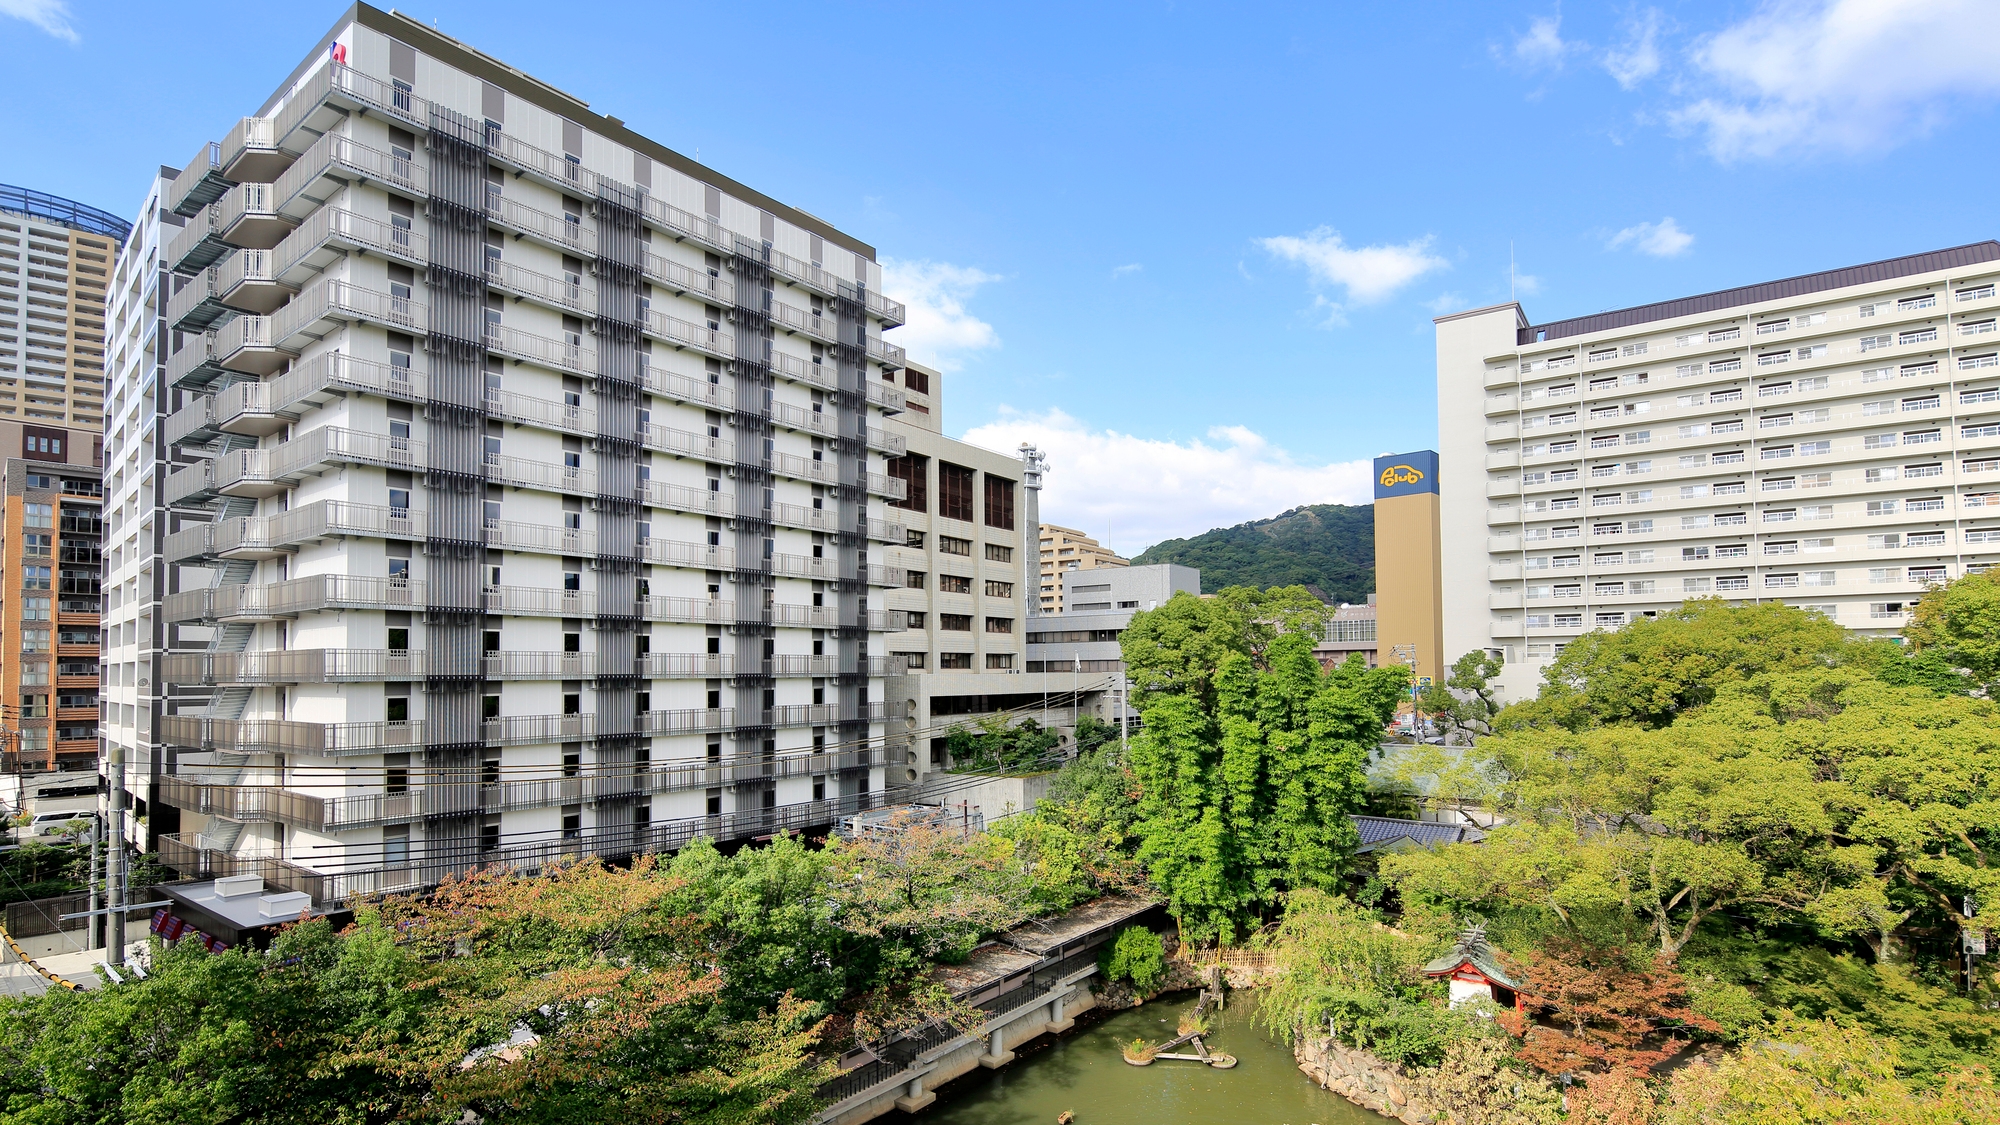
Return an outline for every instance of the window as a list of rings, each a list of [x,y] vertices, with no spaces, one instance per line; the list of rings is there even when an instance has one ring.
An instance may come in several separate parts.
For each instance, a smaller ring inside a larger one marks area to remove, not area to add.
[[[1727,359],[1710,361],[1707,369],[1711,374],[1737,370],[1742,367],[1742,361],[1740,357],[1732,357]]]
[[[1015,481],[986,474],[985,479],[985,506],[984,519],[987,526],[1007,530],[1015,530]]]
[[[1709,426],[1705,423],[1696,423],[1678,427],[1677,436],[1684,439],[1695,438],[1706,436]]]
[[[1682,547],[1681,559],[1685,562],[1707,560],[1710,556],[1710,548],[1706,546]]]
[[[1798,445],[1798,453],[1801,457],[1825,455],[1830,452],[1830,441],[1826,440],[1802,442]]]
[[[985,583],[985,594],[990,597],[1010,599],[1013,597],[1014,583],[988,579]]]
[[[920,589],[925,588],[927,575],[925,571],[906,571],[906,580],[905,584],[907,588]]]
[[[1012,634],[1014,625],[1014,618],[986,617],[985,622],[985,632],[992,634]]]
[[[1004,563],[1012,562],[1013,548],[1009,546],[989,543],[984,546],[984,556],[986,560]]]
[[[921,630],[925,628],[926,614],[918,611],[906,611],[905,627],[909,630]]]
[[[1903,569],[1899,567],[1890,567],[1888,568],[1871,568],[1868,573],[1870,583],[1879,584],[1901,582],[1903,574]]]
[[[1740,327],[1729,327],[1721,329],[1710,330],[1707,334],[1707,342],[1712,343],[1724,342],[1738,339],[1742,336]]]
[[[906,510],[922,512],[928,511],[928,458],[917,453],[888,460],[888,475],[893,479],[903,480],[906,484],[906,493],[904,499],[891,501],[890,506]]]
[[[974,506],[974,481],[976,474],[973,469],[940,461],[938,465],[940,500],[938,514],[945,518],[959,520],[970,523],[975,519]]]
[[[972,616],[963,614],[940,613],[938,617],[939,627],[941,631],[968,632],[972,631]]]
[[[1695,593],[1708,592],[1711,588],[1712,579],[1705,577],[1691,577],[1682,579],[1683,593]]]
[[[1011,670],[1014,666],[1014,654],[1008,653],[991,653],[986,656],[986,670]]]
[[[971,577],[944,574],[940,574],[938,578],[938,588],[940,592],[967,594],[971,593]]]
[[[1790,445],[1764,447],[1760,452],[1760,460],[1791,459],[1794,455],[1796,446]]]
[[[939,653],[938,665],[941,670],[965,670],[969,671],[973,669],[972,653]]]
[[[972,553],[972,541],[965,539],[940,535],[937,542],[938,553],[970,557]]]
[[[1797,517],[1797,509],[1768,509],[1763,514],[1763,523],[1775,523],[1794,522]]]
[[[22,588],[29,590],[47,590],[51,588],[51,568],[47,566],[23,566],[22,571],[23,575]]]
[[[1986,353],[1981,355],[1965,356],[1958,358],[1958,369],[1963,370],[1968,370],[1986,367],[2000,366],[2000,356],[1993,353]]]
[[[1744,423],[1740,418],[1715,422],[1711,424],[1710,431],[1713,434],[1739,433],[1744,431],[1745,427]]]
[[[1737,591],[1747,591],[1749,587],[1749,576],[1720,576],[1715,579],[1715,588],[1718,592]]]
[[[1871,550],[1892,550],[1901,548],[1901,537],[1899,533],[1870,534],[1866,538],[1867,548]]]
[[[1936,443],[1942,441],[1941,430],[1910,431],[1904,432],[1902,436],[1903,444],[1910,445]]]
[[[1862,353],[1891,346],[1894,337],[1887,334],[1861,336],[1859,343]],[[1870,306],[1863,306],[1863,316],[1872,315],[1868,310]]]

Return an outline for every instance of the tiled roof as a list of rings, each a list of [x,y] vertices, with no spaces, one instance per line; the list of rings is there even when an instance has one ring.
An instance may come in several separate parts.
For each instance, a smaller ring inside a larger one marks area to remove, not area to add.
[[[1428,848],[1446,844],[1475,842],[1484,838],[1484,832],[1469,826],[1369,816],[1352,816],[1352,820],[1359,831],[1361,843],[1358,851],[1365,853],[1407,841],[1414,846]]]

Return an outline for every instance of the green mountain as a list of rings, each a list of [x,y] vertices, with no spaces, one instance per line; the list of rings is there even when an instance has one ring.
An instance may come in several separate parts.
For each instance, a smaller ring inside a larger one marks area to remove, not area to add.
[[[1326,601],[1362,603],[1374,589],[1373,507],[1326,504],[1299,507],[1275,517],[1214,530],[1192,538],[1166,540],[1147,549],[1133,560],[1136,565],[1174,563],[1201,568],[1203,592],[1210,593],[1232,585],[1268,586],[1307,585]]]

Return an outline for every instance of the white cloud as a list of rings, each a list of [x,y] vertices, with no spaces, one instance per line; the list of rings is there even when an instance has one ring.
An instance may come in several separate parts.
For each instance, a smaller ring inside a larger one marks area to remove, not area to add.
[[[1144,267],[1140,262],[1116,266],[1112,271],[1112,276],[1114,280],[1121,277],[1142,272]]]
[[[1369,460],[1319,465],[1302,464],[1245,426],[1216,426],[1201,440],[1179,442],[1147,438],[1110,430],[1096,430],[1056,408],[1037,416],[1003,409],[1001,418],[967,432],[963,440],[992,449],[1014,451],[1023,442],[1034,442],[1049,458],[1050,468],[1041,497],[1042,518],[1083,529],[1127,556],[1164,539],[1194,535],[1219,527],[1273,516],[1304,503],[1371,503]]]
[[[1623,88],[1630,90],[1661,69],[1661,60],[1656,41],[1660,29],[1661,15],[1657,9],[1649,8],[1626,20],[1627,42],[1621,47],[1607,50],[1600,60],[1605,69]]]
[[[1673,217],[1667,216],[1657,223],[1643,222],[1616,232],[1606,242],[1606,249],[1620,249],[1628,246],[1642,253],[1658,257],[1673,257],[1685,252],[1694,240],[1694,236],[1680,229]]]
[[[1794,150],[1861,152],[1886,148],[1939,124],[1954,105],[2000,99],[2000,68],[1993,65],[1991,44],[2000,34],[2000,5],[1988,0],[1933,0],[1918,5],[1891,0],[1771,0],[1753,15],[1703,40],[1693,51],[1693,62],[1718,89],[1679,108],[1670,119],[1681,128],[1705,133],[1709,151],[1721,161],[1774,156]]]
[[[1512,279],[1515,292],[1520,296],[1535,296],[1541,292],[1541,280],[1537,275],[1522,274],[1516,273]]]
[[[1455,291],[1445,291],[1425,304],[1434,314],[1442,315],[1468,307],[1463,297]]]
[[[1560,13],[1552,16],[1538,17],[1532,21],[1528,32],[1517,37],[1511,47],[1514,58],[1530,67],[1559,67],[1567,53],[1580,45],[1564,41],[1560,35]]]
[[[1379,302],[1427,272],[1448,267],[1448,261],[1429,252],[1432,239],[1427,236],[1402,245],[1348,247],[1338,232],[1324,225],[1301,236],[1281,236],[1259,239],[1259,244],[1278,258],[1306,267],[1314,285],[1337,285],[1344,289],[1348,301],[1363,304]],[[1330,306],[1330,317],[1339,317],[1340,306],[1320,297],[1314,307]]]
[[[0,15],[17,18],[33,24],[49,34],[74,44],[80,41],[78,34],[70,24],[70,14],[65,0],[0,0]]]
[[[884,258],[882,262],[884,292],[907,305],[907,323],[893,331],[892,342],[907,349],[913,359],[947,371],[959,369],[959,357],[965,353],[997,347],[1001,341],[992,325],[969,313],[964,304],[980,286],[1003,279],[980,269],[924,260],[912,261]]]

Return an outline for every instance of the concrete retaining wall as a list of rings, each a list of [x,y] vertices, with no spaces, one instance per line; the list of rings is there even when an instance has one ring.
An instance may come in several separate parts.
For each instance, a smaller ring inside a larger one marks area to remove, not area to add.
[[[1007,816],[1031,811],[1047,793],[1054,774],[1046,773],[1023,776],[1003,776],[985,777],[973,774],[938,773],[928,775],[916,799],[921,802],[942,802],[954,806],[964,803],[974,806],[982,813],[986,825],[990,826]]]

